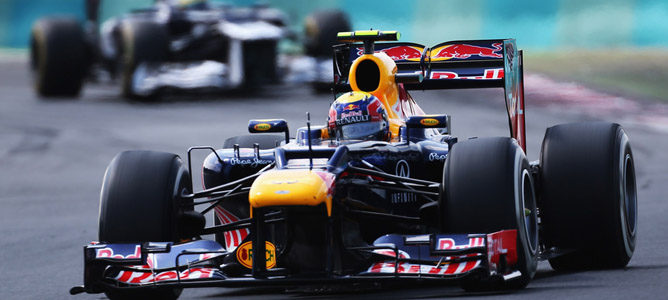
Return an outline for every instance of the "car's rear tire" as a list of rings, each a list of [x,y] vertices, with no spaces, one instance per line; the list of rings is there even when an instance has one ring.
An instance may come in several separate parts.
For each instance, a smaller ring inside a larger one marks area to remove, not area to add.
[[[152,93],[147,95],[138,93],[134,88],[133,82],[136,68],[143,63],[157,63],[167,61],[169,57],[169,38],[166,29],[160,24],[150,22],[133,20],[128,20],[121,23],[121,61],[120,63],[122,72],[121,77],[121,81],[122,95],[127,98],[142,101],[155,100],[158,94]]]
[[[33,72],[35,90],[41,97],[75,97],[79,95],[89,63],[89,52],[83,29],[77,20],[72,18],[45,18],[37,21],[32,28],[30,40],[30,47],[31,68]]]
[[[517,229],[517,240],[518,262],[515,268],[521,272],[521,276],[507,281],[497,280],[489,280],[484,277],[473,277],[462,282],[462,287],[469,291],[508,289],[517,289],[525,287],[533,277],[537,268],[538,240],[537,210],[532,176],[529,171],[529,164],[523,151],[513,139],[500,138],[478,138],[456,143],[448,155],[444,168],[444,195],[441,205],[443,231],[450,233],[491,233],[502,230]]]
[[[546,244],[551,247],[573,252],[548,260],[555,270],[576,270],[596,268],[620,268],[626,266],[631,258],[635,248],[637,217],[637,197],[633,156],[627,135],[620,125],[603,122],[590,122],[558,125],[547,129],[541,151],[541,175],[542,185],[539,203]]]

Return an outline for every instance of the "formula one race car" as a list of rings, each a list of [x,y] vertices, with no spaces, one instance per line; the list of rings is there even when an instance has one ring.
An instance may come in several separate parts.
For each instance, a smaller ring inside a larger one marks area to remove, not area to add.
[[[398,40],[399,33],[375,30],[338,33],[338,38],[346,44],[335,46],[337,88],[342,94],[331,104],[326,125],[300,127],[292,140],[286,121],[279,119],[250,120],[247,128],[253,135],[229,138],[222,149],[190,147],[185,165],[176,154],[146,151],[130,151],[117,154],[106,171],[100,199],[99,240],[84,247],[84,285],[72,288],[71,293],[106,293],[110,298],[147,297],[176,298],[185,287],[276,285],[292,286],[408,280],[441,280],[457,282],[466,290],[522,289],[534,276],[538,260],[547,259],[555,269],[622,268],[629,262],[635,247],[637,215],[636,187],[633,156],[627,135],[619,125],[601,122],[558,125],[547,129],[539,162],[527,162],[525,144],[522,51],[518,51],[514,39],[446,42],[431,48],[412,43],[375,43]],[[460,139],[451,135],[449,115],[425,115],[406,90],[504,87],[511,137]],[[211,150],[202,167],[203,191],[192,190],[191,151]],[[216,225],[205,227],[204,214],[214,212]],[[215,234],[215,241],[200,238],[205,234]]]
[[[38,20],[33,27],[31,37],[31,66],[34,73],[36,92],[42,96],[78,96],[85,78],[95,81],[120,78],[122,95],[134,99],[150,99],[165,89],[180,90],[201,90],[212,91],[256,87],[264,84],[279,82],[277,45],[280,40],[291,35],[287,27],[287,17],[283,12],[263,5],[248,7],[215,6],[203,0],[157,0],[154,6],[107,20],[97,30],[99,0],[86,0],[87,20],[84,27],[74,18],[46,18]],[[349,28],[345,17],[330,20],[324,28]],[[315,40],[322,43],[321,35],[314,33]],[[341,12],[325,11],[315,13],[336,14]]]

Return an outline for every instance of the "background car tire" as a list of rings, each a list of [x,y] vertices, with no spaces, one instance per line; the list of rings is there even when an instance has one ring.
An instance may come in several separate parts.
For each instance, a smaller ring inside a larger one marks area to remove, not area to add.
[[[637,197],[633,156],[627,135],[620,125],[603,122],[588,122],[558,125],[547,129],[541,151],[541,176],[542,186],[539,204],[544,232],[548,247],[575,251],[549,260],[552,267],[556,270],[577,270],[595,268],[620,268],[626,266],[631,258],[635,247],[637,216]]]
[[[336,37],[338,32],[351,31],[351,26],[348,17],[343,11],[334,9],[330,10],[316,11],[305,18],[305,39],[304,46],[306,54],[313,57],[318,57],[331,58],[333,55],[332,46],[337,44]]]
[[[538,238],[537,211],[532,177],[529,171],[529,164],[524,153],[515,141],[510,138],[478,138],[456,143],[448,155],[444,168],[444,195],[441,205],[442,223],[444,232],[453,233],[491,233],[502,230],[517,229],[518,235],[517,241],[518,259],[517,269],[521,272],[521,276],[507,281],[498,280],[494,281],[487,280],[484,276],[463,281],[462,288],[471,291],[505,289],[517,289],[525,287],[533,277],[537,268]]]
[[[133,87],[133,76],[137,67],[144,62],[153,63],[167,61],[169,57],[169,38],[165,28],[161,24],[134,20],[126,20],[121,25],[121,65],[122,95],[127,98],[137,100],[151,100],[155,99],[157,95],[153,94],[149,95],[141,95],[136,92]]]
[[[79,95],[83,82],[84,77],[88,70],[89,60],[89,50],[85,39],[85,35],[82,27],[76,19],[64,18],[45,18],[37,21],[32,28],[30,41],[31,49],[30,55],[34,81],[34,88],[41,97],[75,97]]]
[[[305,34],[304,48],[306,55],[316,58],[316,62],[323,59],[331,59],[333,56],[332,46],[338,43],[336,40],[337,33],[342,32],[351,31],[351,26],[348,16],[342,11],[333,9],[329,10],[318,11],[311,14],[305,19],[305,26],[304,30]],[[317,93],[331,92],[333,77],[328,81],[316,80],[311,83],[313,90]],[[315,73],[320,73],[320,70],[316,70]],[[321,67],[318,64],[317,68]]]

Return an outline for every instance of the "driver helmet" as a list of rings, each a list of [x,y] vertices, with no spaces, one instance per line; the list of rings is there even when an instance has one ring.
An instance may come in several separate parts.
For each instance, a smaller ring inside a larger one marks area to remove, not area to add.
[[[390,137],[388,118],[382,102],[375,96],[369,93],[358,91],[354,91],[343,94],[334,101],[330,107],[328,119],[328,127],[330,132],[330,136],[345,140],[375,140],[388,141]]]

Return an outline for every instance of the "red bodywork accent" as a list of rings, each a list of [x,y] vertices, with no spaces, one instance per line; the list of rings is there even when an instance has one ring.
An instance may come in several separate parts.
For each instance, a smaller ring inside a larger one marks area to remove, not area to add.
[[[121,260],[126,259],[137,259],[141,258],[141,247],[142,246],[138,245],[135,248],[134,253],[129,255],[125,256],[118,254],[114,254],[114,253],[113,249],[108,247],[100,249],[97,250],[96,255],[96,259],[104,258],[111,259],[117,259]]]
[[[249,234],[249,229],[244,228],[242,229],[233,230],[231,231],[227,231],[223,233],[225,240],[225,246],[227,250],[233,249],[239,246],[242,242]],[[239,218],[225,209],[220,206],[214,207],[215,215],[222,224],[228,224],[234,222],[239,221]]]
[[[397,108],[400,115],[402,119],[406,119],[411,116],[420,115],[425,115],[424,111],[419,107],[412,97],[405,88],[403,83],[397,84],[399,95],[399,101],[400,105]]]
[[[523,65],[523,53],[520,49],[519,54],[519,64],[520,62],[519,70],[520,74],[519,89],[519,104],[517,116],[517,127],[519,132],[514,133],[519,144],[526,154],[527,151],[526,146],[525,116],[524,88]]]
[[[506,255],[506,262],[508,266],[512,266],[516,265],[518,260],[517,247],[517,230],[504,230],[486,235],[487,236],[488,258],[491,269],[497,270],[502,272],[505,270],[498,270],[501,255]]]

